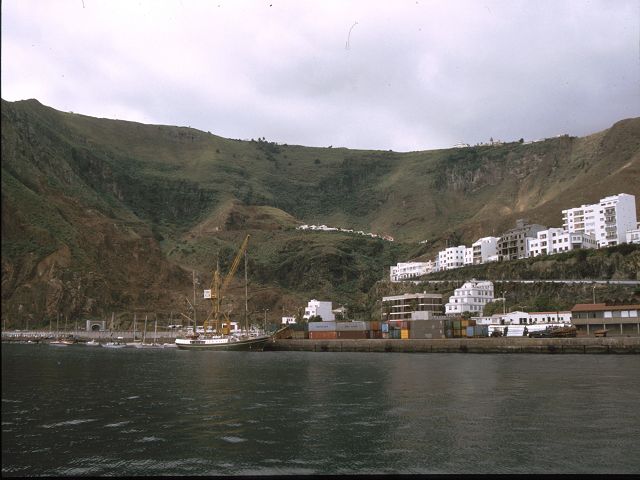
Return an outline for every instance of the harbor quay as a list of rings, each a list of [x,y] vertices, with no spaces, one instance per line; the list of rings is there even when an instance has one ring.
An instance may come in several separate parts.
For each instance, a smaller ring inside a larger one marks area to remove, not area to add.
[[[461,338],[439,339],[359,339],[331,340],[296,339],[275,339],[265,344],[264,351],[344,352],[385,352],[408,353],[494,353],[581,354],[640,354],[640,337],[610,337],[596,338],[592,337],[552,338],[504,337],[500,338]]]
[[[536,353],[559,354],[640,354],[640,336],[549,338],[510,337],[488,338],[405,339],[302,339],[280,338],[276,335],[264,347],[265,351],[349,352],[442,353]],[[2,342],[18,342],[47,343],[64,336],[71,336],[79,342],[93,341],[106,342],[118,339],[125,342],[134,342],[132,332],[107,332],[92,332],[4,331],[2,335]],[[179,332],[157,332],[157,343],[173,343]],[[147,335],[147,341],[152,341],[153,335]],[[141,340],[142,336],[137,334],[135,340]]]
[[[143,337],[143,332],[136,332],[135,339],[132,331],[56,331],[42,330],[14,331],[10,330],[2,332],[2,342],[14,342],[28,341],[45,343],[63,337],[71,337],[80,342],[84,342],[92,340],[100,342],[107,342],[119,339],[126,342],[140,341]],[[159,343],[173,343],[181,333],[176,331],[162,331],[155,334],[152,332],[146,332],[146,342],[152,342],[155,336]]]

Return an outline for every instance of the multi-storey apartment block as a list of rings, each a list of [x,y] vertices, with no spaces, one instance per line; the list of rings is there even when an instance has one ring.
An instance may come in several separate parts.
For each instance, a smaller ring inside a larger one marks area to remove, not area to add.
[[[538,232],[547,228],[538,224],[529,224],[523,219],[516,220],[516,227],[503,234],[497,244],[497,248],[499,257],[501,261],[526,258],[528,254],[528,238],[535,238]]]
[[[393,282],[398,282],[415,278],[425,275],[434,271],[435,265],[433,261],[428,261],[426,262],[413,262],[399,263],[395,266],[390,266],[390,280]]]
[[[482,314],[484,306],[488,303],[494,301],[494,292],[493,283],[489,281],[478,281],[474,279],[468,282],[454,291],[454,295],[449,298],[449,302],[445,306],[445,313],[448,315],[462,314],[464,312],[478,313]]]
[[[443,312],[442,295],[423,292],[424,293],[407,294],[385,297],[382,298],[382,321],[422,320],[427,319],[434,315],[441,315]]]
[[[551,255],[577,249],[593,248],[597,248],[597,243],[593,235],[584,233],[572,233],[559,228],[551,228],[537,232],[536,237],[527,239],[528,243],[528,256],[533,257],[546,254]]]
[[[443,250],[438,253],[438,258],[437,265],[439,271],[448,270],[461,267],[465,264],[466,247],[463,245],[455,247],[450,247]]]
[[[603,198],[596,204],[580,206],[562,211],[564,229],[570,232],[593,234],[600,248],[626,242],[626,232],[635,228],[637,223],[635,200],[636,196],[622,193]]]
[[[482,237],[472,244],[472,264],[481,264],[498,260],[497,248],[497,244],[500,239],[499,237]]]

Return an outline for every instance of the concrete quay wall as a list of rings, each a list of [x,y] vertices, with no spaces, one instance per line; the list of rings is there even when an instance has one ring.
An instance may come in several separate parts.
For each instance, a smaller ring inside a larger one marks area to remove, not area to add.
[[[467,338],[445,339],[360,339],[346,340],[275,339],[265,345],[265,350],[278,351],[346,352],[390,352],[413,353],[536,353],[569,354],[640,354],[640,337],[568,338],[546,338],[505,337],[501,338]]]

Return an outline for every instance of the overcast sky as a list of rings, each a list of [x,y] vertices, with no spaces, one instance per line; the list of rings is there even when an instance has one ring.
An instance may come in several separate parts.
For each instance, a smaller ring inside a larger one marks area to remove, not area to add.
[[[490,140],[533,140],[565,133],[581,136],[602,130],[621,119],[640,116],[640,0],[493,0],[284,1],[106,0],[6,0],[2,2],[2,98],[11,101],[32,98],[57,109],[94,116],[191,127],[230,138],[264,138],[281,143],[406,151],[445,148],[461,142],[473,144]]]

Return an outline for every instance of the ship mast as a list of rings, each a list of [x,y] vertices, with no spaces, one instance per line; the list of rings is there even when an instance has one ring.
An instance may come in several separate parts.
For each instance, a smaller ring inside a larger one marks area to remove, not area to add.
[[[247,253],[245,249],[244,255],[245,265],[244,264],[245,276],[245,305],[244,326],[245,332],[248,332],[248,291],[247,268]]]

